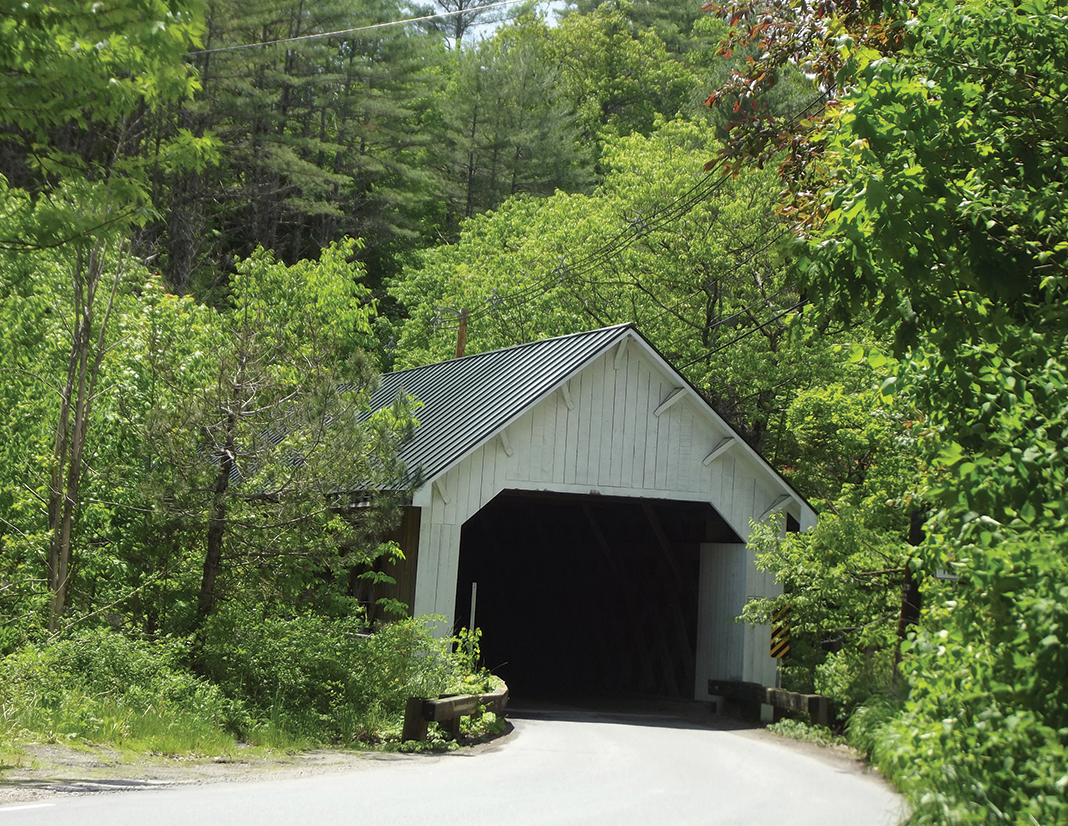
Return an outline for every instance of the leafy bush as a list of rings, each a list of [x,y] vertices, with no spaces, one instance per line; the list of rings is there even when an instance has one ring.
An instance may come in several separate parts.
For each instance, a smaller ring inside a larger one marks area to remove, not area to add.
[[[345,742],[374,740],[390,718],[402,713],[408,696],[436,696],[458,683],[463,669],[451,652],[451,641],[437,640],[420,620],[408,619],[384,625],[374,634],[366,633],[362,614],[331,617],[309,613],[286,616],[265,616],[236,605],[220,608],[207,624],[199,662],[205,673],[229,695],[258,712],[268,722],[295,735],[319,741]]]
[[[233,732],[249,725],[241,704],[228,698],[217,688],[180,666],[186,654],[183,644],[174,640],[146,641],[133,639],[102,629],[87,629],[42,646],[29,645],[0,661],[0,696],[3,710],[0,719],[9,737],[39,736],[53,741],[82,739],[102,741],[160,752],[225,750],[233,745]]]
[[[767,726],[768,730],[787,738],[800,741],[809,742],[825,745],[839,745],[845,743],[845,738],[825,726],[810,724],[794,719],[786,718]]]
[[[901,714],[904,700],[890,696],[877,696],[869,698],[865,704],[854,709],[846,724],[846,734],[848,743],[863,754],[870,757],[879,741],[885,734],[884,729]]]
[[[877,763],[912,799],[915,823],[1068,824],[1068,540],[1058,533],[1000,531],[996,541],[972,548],[973,557],[962,568],[958,597],[933,617],[935,629],[919,634],[909,648],[906,661],[910,694],[903,714],[874,731],[872,755]]]
[[[188,640],[137,640],[103,629],[82,630],[48,644],[28,645],[0,661],[0,733],[9,739],[90,740],[158,752],[221,753],[232,749],[237,735],[257,745],[288,747],[325,742],[378,741],[399,725],[408,696],[479,690],[486,677],[470,672],[471,647],[459,654],[452,651],[453,640],[436,639],[422,622],[409,619],[385,625],[372,634],[366,634],[362,614],[331,617],[313,613],[268,617],[233,604],[218,611],[206,624],[194,659]],[[187,665],[193,658],[203,673],[198,677]],[[488,718],[477,725],[490,730],[496,721]]]
[[[791,649],[781,668],[782,687],[804,693],[815,692],[831,697],[843,712],[894,687],[897,644],[897,621],[901,603],[901,582],[909,548],[899,533],[867,526],[873,510],[851,491],[837,500],[838,513],[825,514],[812,532],[781,534],[778,523],[754,524],[749,543],[757,550],[757,567],[773,572],[784,593],[775,599],[752,599],[744,608],[742,619],[755,624],[774,624],[776,611],[789,606]]]

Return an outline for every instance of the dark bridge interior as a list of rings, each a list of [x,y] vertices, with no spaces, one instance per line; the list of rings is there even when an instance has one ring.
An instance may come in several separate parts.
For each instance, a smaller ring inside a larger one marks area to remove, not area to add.
[[[638,695],[693,699],[700,542],[738,542],[738,538],[709,504],[701,503],[505,491],[464,524],[461,543],[455,619],[458,628],[469,624],[472,582],[477,582],[476,625],[482,629],[483,662],[508,682],[513,697],[522,699],[600,698]]]

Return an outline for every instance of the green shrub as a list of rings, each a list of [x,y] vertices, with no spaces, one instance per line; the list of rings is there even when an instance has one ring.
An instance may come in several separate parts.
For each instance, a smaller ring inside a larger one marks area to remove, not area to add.
[[[894,721],[902,712],[904,700],[890,696],[870,697],[864,705],[859,706],[853,710],[846,724],[846,734],[848,743],[866,756],[870,756],[885,733],[884,729]]]
[[[767,726],[767,730],[789,739],[826,745],[838,745],[846,743],[844,738],[825,726],[810,724],[797,719],[786,718]]]
[[[1,722],[10,737],[32,737],[55,741],[90,740],[167,753],[182,751],[215,752],[233,746],[233,732],[248,726],[249,720],[241,705],[226,697],[219,688],[193,675],[181,665],[186,653],[182,644],[173,640],[148,641],[132,639],[103,629],[88,629],[40,646],[27,646],[0,661]]]
[[[920,633],[906,651],[905,669],[911,692],[902,715],[877,729],[871,753],[879,767],[911,797],[915,823],[960,824],[1068,824],[1068,541],[1058,533],[1029,532],[1017,534],[1005,532],[994,542],[975,548],[958,585],[958,598],[932,617],[935,629]]]
[[[188,641],[168,639],[151,641],[131,638],[103,629],[80,630],[47,644],[28,645],[0,661],[0,734],[10,739],[87,740],[164,753],[188,752],[215,753],[230,751],[237,735],[256,745],[285,748],[323,743],[377,742],[399,725],[408,696],[434,696],[447,692],[486,690],[487,675],[470,670],[478,645],[453,653],[454,641],[435,638],[423,622],[409,619],[387,624],[371,634],[365,632],[362,614],[333,617],[310,613],[271,617],[233,604],[219,609],[206,623],[194,657]],[[194,658],[202,673],[199,677],[188,666]]]
[[[333,617],[310,613],[271,617],[234,604],[220,609],[207,624],[198,660],[206,675],[232,697],[258,712],[265,721],[296,736],[323,742],[374,741],[389,719],[402,713],[408,696],[435,696],[456,684],[463,672],[447,641],[436,639],[421,621],[406,619],[384,625],[373,634],[366,633],[362,614]]]

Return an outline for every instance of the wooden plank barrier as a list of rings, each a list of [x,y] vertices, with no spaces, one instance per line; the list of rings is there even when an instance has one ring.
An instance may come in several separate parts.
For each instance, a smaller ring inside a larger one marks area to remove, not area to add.
[[[776,688],[768,688],[756,683],[736,681],[709,680],[709,693],[742,703],[746,716],[759,717],[759,708],[752,708],[758,704],[765,704],[788,711],[808,714],[812,724],[830,726],[835,722],[831,698],[816,694],[803,694]]]
[[[402,742],[411,740],[422,741],[426,739],[428,723],[433,722],[446,725],[454,738],[458,737],[461,717],[471,715],[480,706],[499,715],[504,713],[508,700],[508,690],[506,685],[490,693],[478,695],[443,695],[435,699],[416,697],[409,698],[406,703],[404,722],[402,732]]]

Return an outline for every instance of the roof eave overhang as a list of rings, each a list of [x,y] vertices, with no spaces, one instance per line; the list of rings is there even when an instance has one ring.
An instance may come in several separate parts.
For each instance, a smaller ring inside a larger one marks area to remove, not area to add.
[[[789,509],[793,503],[798,511],[797,517],[803,529],[814,526],[817,516],[816,511],[763,456],[749,445],[732,425],[715,411],[697,390],[631,323],[620,326],[618,335],[606,340],[602,346],[574,365],[571,370],[472,442],[432,475],[425,476],[423,482],[413,493],[412,504],[423,506],[429,505],[434,483],[446,475],[477,450],[489,443],[543,400],[558,390],[588,366],[614,349],[620,355],[626,347],[637,346],[664,371],[676,377],[685,395],[711,421],[720,428],[732,434],[743,454],[772,480],[783,493],[760,518],[765,519]]]

